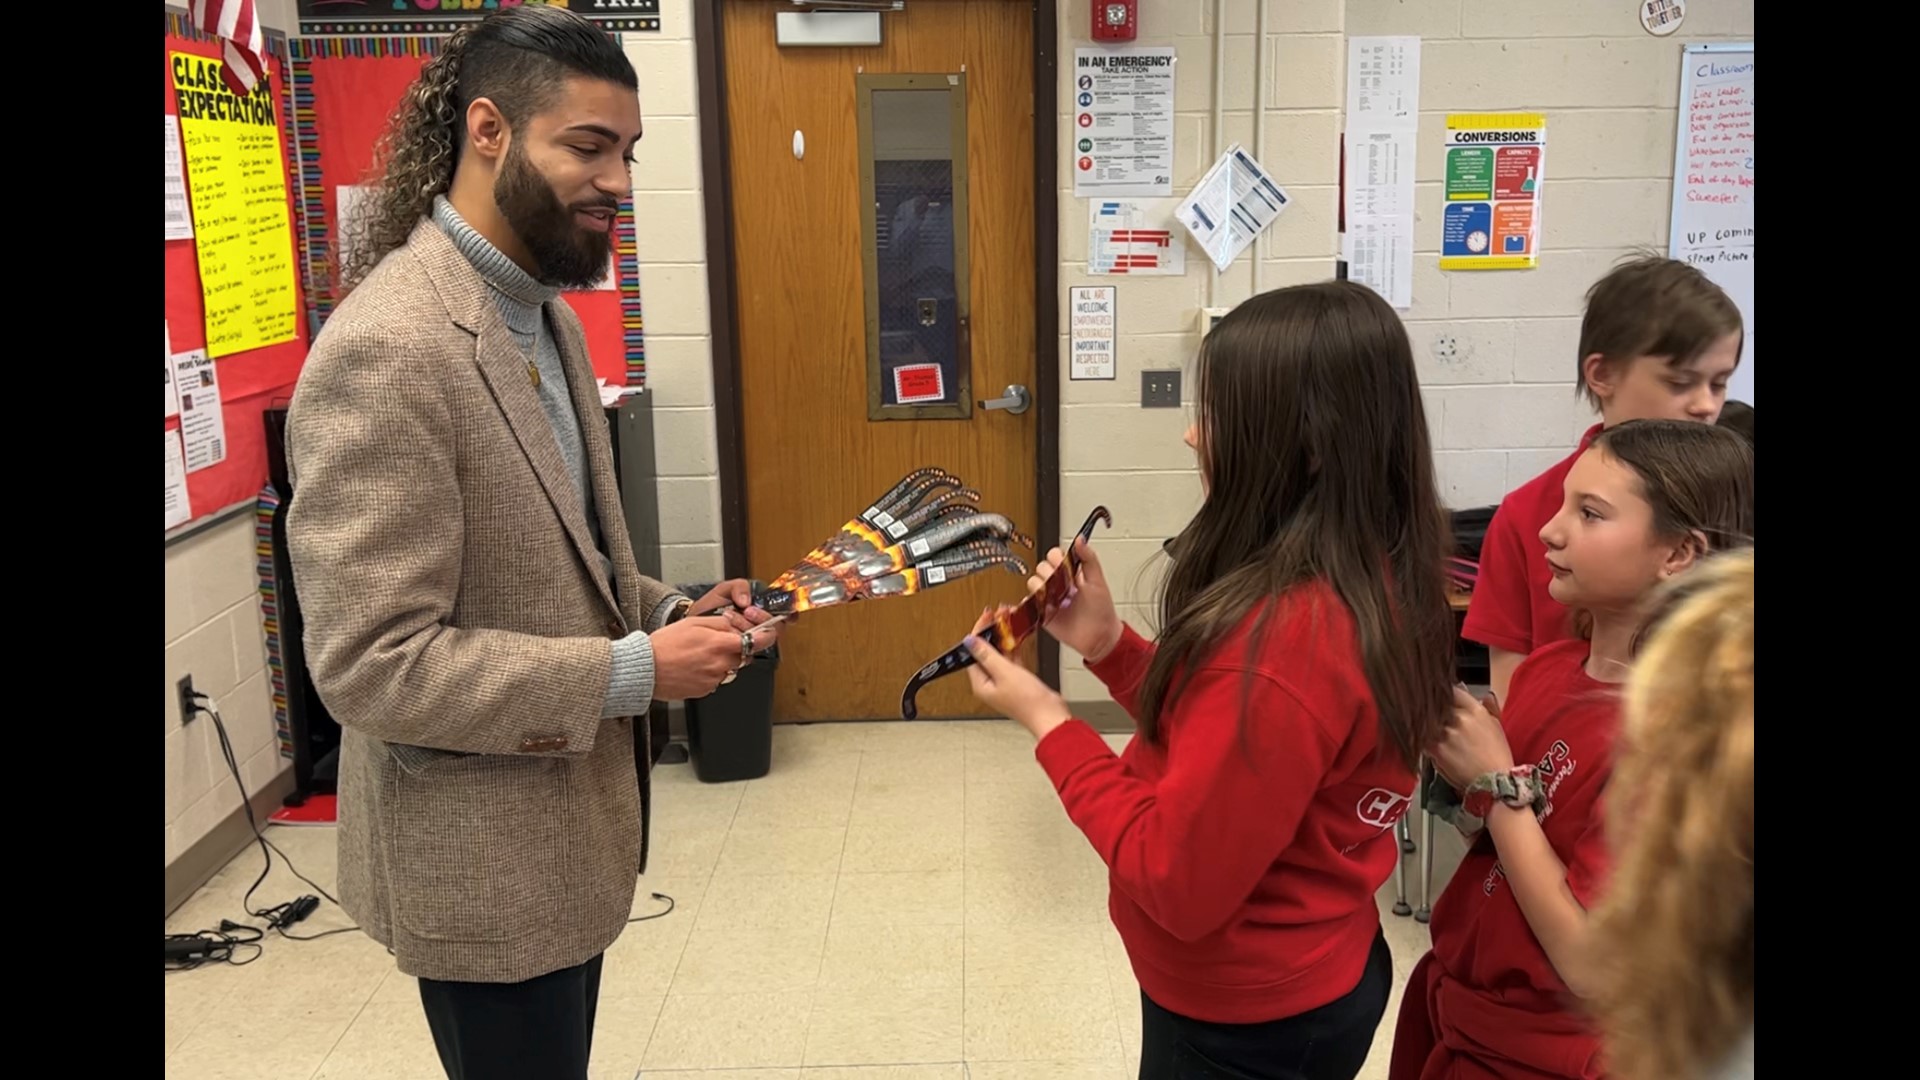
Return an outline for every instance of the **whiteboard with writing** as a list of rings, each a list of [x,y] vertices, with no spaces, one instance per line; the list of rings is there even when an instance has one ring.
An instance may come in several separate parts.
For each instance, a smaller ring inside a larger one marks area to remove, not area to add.
[[[1754,48],[1751,43],[1687,45],[1683,53],[1669,245],[1670,257],[1690,262],[1727,291],[1742,313],[1746,333],[1742,361],[1730,384],[1728,398],[1754,404],[1755,336],[1754,309]]]

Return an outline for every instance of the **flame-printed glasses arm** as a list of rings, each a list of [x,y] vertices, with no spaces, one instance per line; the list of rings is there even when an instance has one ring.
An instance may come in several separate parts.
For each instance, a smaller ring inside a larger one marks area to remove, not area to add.
[[[1099,506],[1094,509],[1067,548],[1064,572],[1052,575],[1040,591],[1032,592],[1017,606],[1000,610],[989,625],[973,635],[1009,656],[1054,612],[1070,599],[1077,587],[1075,581],[1081,568],[1076,549],[1079,541],[1089,540],[1097,523],[1112,527],[1112,516],[1105,506]],[[924,686],[973,665],[976,661],[964,640],[917,671],[903,691],[900,715],[908,721],[917,718],[917,695]]]

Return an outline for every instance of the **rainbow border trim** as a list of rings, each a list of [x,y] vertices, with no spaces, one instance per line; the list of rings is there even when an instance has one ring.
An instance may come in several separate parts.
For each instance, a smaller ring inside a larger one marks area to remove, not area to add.
[[[324,200],[311,62],[316,59],[427,57],[438,55],[445,39],[431,36],[293,38],[290,44],[287,84],[291,90],[290,141],[297,153],[301,217],[298,230],[306,272],[309,319],[316,334],[335,308],[330,254],[332,238],[323,212]],[[628,386],[645,386],[646,363],[634,200],[624,200],[616,224],[615,260]]]
[[[255,513],[256,568],[264,633],[268,655],[268,668],[274,725],[282,757],[292,761],[295,755],[288,708],[288,699],[280,631],[273,534],[273,522],[282,499],[269,482],[259,493]]]
[[[622,334],[626,363],[627,385],[636,388],[645,386],[647,373],[640,285],[640,273],[637,252],[637,231],[634,199],[630,196],[623,201],[616,221],[615,240],[616,283],[620,299]]]

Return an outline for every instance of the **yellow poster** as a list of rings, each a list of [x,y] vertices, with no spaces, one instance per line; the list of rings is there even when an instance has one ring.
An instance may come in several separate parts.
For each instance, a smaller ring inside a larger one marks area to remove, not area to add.
[[[185,154],[197,257],[205,310],[206,352],[216,358],[296,338],[299,302],[280,128],[268,81],[261,79],[250,96],[237,96],[225,85],[220,61],[174,51],[170,63]]]

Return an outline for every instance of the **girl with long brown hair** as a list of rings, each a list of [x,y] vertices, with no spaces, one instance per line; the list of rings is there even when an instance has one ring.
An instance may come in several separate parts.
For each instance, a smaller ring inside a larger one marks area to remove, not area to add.
[[[1594,914],[1598,991],[1595,998],[1610,1074],[1618,1080],[1702,1080],[1753,1076],[1753,1027],[1755,1020],[1755,825],[1754,556],[1751,551],[1715,558],[1666,593],[1627,686],[1625,728],[1610,795],[1609,828],[1615,840],[1615,869],[1607,894]]]
[[[1205,337],[1197,363],[1198,418],[1186,438],[1197,454],[1206,499],[1177,540],[1161,599],[1157,646],[1120,621],[1096,550],[1080,543],[1078,589],[1047,630],[1080,654],[1137,722],[1137,734],[1119,757],[1060,697],[1018,664],[976,642],[975,694],[1038,737],[1037,756],[1073,819],[1111,870],[1111,913],[1142,989],[1142,1080],[1211,1076],[1352,1080],[1364,1062],[1389,995],[1392,965],[1373,898],[1399,858],[1393,828],[1412,798],[1416,758],[1444,725],[1451,679],[1451,628],[1442,567],[1446,544],[1428,433],[1407,334],[1395,312],[1368,288],[1337,282],[1273,290],[1242,303]],[[1032,584],[1037,589],[1065,563],[1057,549]]]
[[[1731,431],[1684,420],[1630,421],[1601,432],[1566,474],[1562,510],[1541,530],[1554,598],[1577,613],[1585,635],[1539,648],[1519,665],[1497,715],[1458,689],[1451,723],[1429,751],[1439,773],[1460,796],[1461,822],[1476,839],[1432,911],[1432,951],[1417,965],[1409,981],[1394,1039],[1390,1080],[1596,1080],[1605,1074],[1598,1035],[1578,1000],[1591,998],[1599,984],[1589,911],[1605,886],[1609,865],[1604,810],[1621,712],[1618,686],[1626,678],[1654,591],[1710,554],[1750,542],[1754,524],[1753,455],[1747,443]]]

